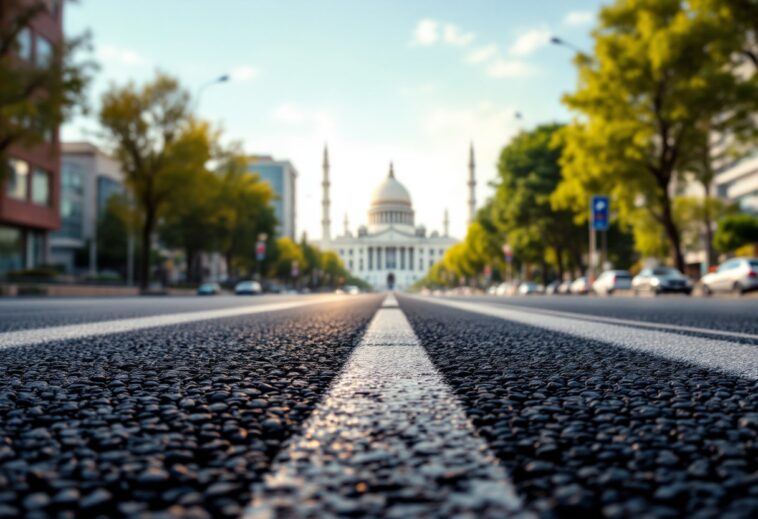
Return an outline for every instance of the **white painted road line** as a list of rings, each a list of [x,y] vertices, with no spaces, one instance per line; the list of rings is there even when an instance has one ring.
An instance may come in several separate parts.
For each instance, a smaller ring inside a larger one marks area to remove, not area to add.
[[[245,518],[365,516],[378,517],[504,517],[522,514],[521,504],[503,468],[489,451],[485,441],[477,436],[462,407],[432,363],[401,310],[391,307],[395,297],[389,296],[385,307],[378,310],[362,341],[354,351],[324,400],[305,423],[301,434],[290,439],[273,464],[269,476],[253,489],[253,502],[246,512]]]
[[[14,346],[31,345],[39,344],[48,342],[114,334],[152,328],[230,317],[291,309],[303,306],[330,301],[335,301],[335,295],[321,298],[309,298],[299,301],[292,301],[277,303],[252,305],[214,310],[187,312],[155,316],[112,320],[70,325],[15,331],[0,333],[0,349]]]
[[[566,334],[607,343],[656,355],[676,361],[681,361],[742,376],[753,380],[758,379],[758,347],[721,340],[685,335],[658,330],[648,330],[608,323],[602,323],[559,316],[547,316],[543,314],[495,304],[475,303],[414,296],[409,296],[418,300],[503,319]]]
[[[758,341],[758,334],[754,334],[724,330],[703,328],[656,322],[634,320],[617,318],[554,310],[540,308],[519,306],[506,303],[498,303],[480,302],[483,304],[495,304],[522,311],[527,308],[529,312],[541,313],[546,315],[563,317],[635,327],[661,329],[661,328],[669,330],[710,335],[717,335],[725,337],[731,337]]]

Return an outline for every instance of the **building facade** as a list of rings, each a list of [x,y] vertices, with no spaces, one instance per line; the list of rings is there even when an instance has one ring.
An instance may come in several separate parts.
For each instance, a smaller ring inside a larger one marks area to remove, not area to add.
[[[739,161],[722,168],[717,173],[714,179],[714,191],[717,196],[729,202],[737,204],[742,212],[758,215],[758,148],[753,153]]]
[[[328,153],[325,149],[323,167],[322,240],[320,244],[322,249],[335,251],[351,274],[367,282],[376,290],[406,290],[426,275],[431,267],[444,256],[445,252],[459,241],[449,236],[449,224],[446,210],[441,234],[435,231],[428,234],[424,225],[416,225],[414,211],[410,194],[403,184],[397,179],[391,163],[388,175],[373,191],[367,213],[367,224],[359,226],[355,233],[351,232],[346,217],[343,233],[331,238],[329,207],[329,168]],[[473,167],[470,173],[470,181],[473,181]]]
[[[278,221],[277,228],[277,235],[281,237],[288,237],[294,240],[296,236],[296,188],[297,172],[292,164],[286,160],[278,161],[269,156],[253,156],[248,158],[248,170],[259,175],[262,180],[269,183],[275,195],[273,205],[276,217]]]
[[[97,272],[97,221],[105,210],[110,196],[124,194],[123,176],[119,163],[92,144],[85,142],[62,143],[60,205],[60,228],[50,236],[50,258],[52,263],[62,266],[67,273],[74,273],[84,267],[76,264],[76,257],[82,249],[87,248],[86,270],[93,274]]]
[[[60,152],[58,130],[56,129],[47,135],[43,142],[33,146],[11,145],[7,151],[8,171],[4,184],[0,186],[0,273],[29,268],[48,263],[49,232],[59,227],[59,162]],[[63,37],[62,20],[62,2],[50,1],[47,9],[31,20],[29,26],[19,34],[18,59],[31,65],[42,67],[52,54],[54,47],[60,43]]]

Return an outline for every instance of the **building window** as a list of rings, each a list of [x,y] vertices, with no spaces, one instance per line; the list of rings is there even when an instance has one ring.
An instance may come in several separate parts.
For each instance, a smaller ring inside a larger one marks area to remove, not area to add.
[[[409,260],[408,265],[409,263],[409,268],[412,272],[414,265],[414,247],[410,247],[408,250],[409,254]]]
[[[433,266],[434,262],[431,258],[429,261],[429,268],[431,268]]]
[[[405,256],[406,248],[401,246],[400,251],[400,268],[401,270],[405,270],[406,259]]]
[[[19,32],[17,37],[18,49],[18,56],[22,59],[26,61],[32,61],[33,56],[32,49],[32,32],[28,27],[23,29]]]
[[[382,253],[382,248],[377,246],[376,250],[377,258],[376,264],[377,262],[377,270],[381,270],[382,268],[382,256],[381,251]]]
[[[28,188],[29,164],[25,161],[14,159],[9,159],[9,177],[6,184],[6,192],[9,197],[20,200],[26,200],[28,196]]]
[[[22,233],[20,229],[15,227],[9,227],[0,225],[0,272],[4,272],[23,269],[23,244]]]
[[[38,168],[35,168],[32,175],[31,198],[32,202],[38,205],[46,206],[50,206],[50,176],[48,172]]]
[[[439,249],[439,254],[440,256],[444,255],[444,249]]]
[[[359,271],[361,271],[361,273],[364,269],[364,261],[362,257],[359,261]]]
[[[353,261],[351,258],[348,263],[348,267],[349,271],[353,272]]]
[[[344,256],[344,249],[340,249],[339,251],[339,255],[342,256]]]
[[[423,268],[423,259],[421,258],[419,258],[419,270],[421,271],[425,270]]]
[[[36,65],[43,67],[48,66],[52,62],[53,52],[53,46],[51,42],[43,36],[37,35],[36,42]]]
[[[368,270],[373,270],[373,248],[369,246],[368,251]]]
[[[348,252],[350,256],[353,256],[353,249],[349,249]]]

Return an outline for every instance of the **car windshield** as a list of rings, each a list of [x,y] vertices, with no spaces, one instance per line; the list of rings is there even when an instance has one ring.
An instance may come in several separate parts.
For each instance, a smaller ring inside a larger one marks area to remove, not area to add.
[[[668,267],[663,267],[659,268],[655,268],[652,273],[657,276],[680,276],[681,274],[677,269]]]
[[[758,260],[749,260],[749,265],[753,268],[758,268]]]

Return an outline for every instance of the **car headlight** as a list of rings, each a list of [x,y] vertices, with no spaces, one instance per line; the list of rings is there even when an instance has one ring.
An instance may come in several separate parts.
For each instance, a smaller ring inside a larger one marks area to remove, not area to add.
[[[653,278],[651,281],[651,285],[656,286],[660,285],[660,279],[656,278]]]

